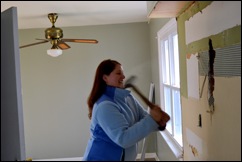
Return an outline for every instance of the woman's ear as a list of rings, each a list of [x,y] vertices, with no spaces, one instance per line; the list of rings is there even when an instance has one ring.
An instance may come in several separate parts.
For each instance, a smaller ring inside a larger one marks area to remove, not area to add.
[[[107,84],[107,75],[103,75],[103,79]]]

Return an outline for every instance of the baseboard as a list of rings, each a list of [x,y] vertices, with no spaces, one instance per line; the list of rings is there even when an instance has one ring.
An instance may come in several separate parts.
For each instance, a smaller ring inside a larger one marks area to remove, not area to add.
[[[34,159],[32,160],[31,158],[31,161],[82,161],[82,157],[71,157],[69,158],[65,158],[49,159]],[[156,153],[145,153],[145,158],[154,158],[156,162],[157,161],[160,161]],[[140,160],[141,159],[141,155],[140,152],[137,156],[136,160]]]
[[[159,159],[156,153],[145,153],[145,158],[152,158],[157,159],[154,161],[159,161]],[[137,156],[136,160],[140,160],[141,158],[141,154],[140,152]]]
[[[82,158],[84,157],[70,157],[68,158],[57,158],[53,159],[55,158],[51,159],[33,159],[29,158],[29,161],[82,161]]]

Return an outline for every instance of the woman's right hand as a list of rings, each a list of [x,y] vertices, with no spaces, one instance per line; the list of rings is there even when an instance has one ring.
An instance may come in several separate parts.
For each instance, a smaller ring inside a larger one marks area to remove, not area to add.
[[[150,114],[154,120],[158,123],[160,127],[165,127],[167,122],[170,120],[170,116],[166,113],[163,111],[162,111],[160,107],[156,105],[152,105],[154,106],[150,107]]]

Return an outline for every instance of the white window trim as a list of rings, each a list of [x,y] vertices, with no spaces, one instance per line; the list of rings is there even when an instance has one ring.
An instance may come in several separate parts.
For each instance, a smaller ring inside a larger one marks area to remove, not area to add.
[[[167,130],[163,130],[165,131],[160,131],[161,136],[162,136],[172,151],[176,158],[180,160],[181,162],[183,159],[183,147],[181,147],[178,143],[170,134]],[[158,50],[161,51],[160,46],[160,37],[165,37],[171,34],[171,31],[175,30],[177,31],[176,19],[174,18],[172,18],[167,24],[162,27],[162,29],[157,32],[158,42]],[[159,63],[159,70],[160,80],[162,75],[162,70],[160,70],[162,65]],[[163,86],[161,84],[161,80],[159,83],[159,87],[162,87],[160,91],[163,92]],[[164,98],[163,93],[160,93],[160,98]],[[161,102],[161,107],[164,107],[164,103]],[[161,60],[160,55],[159,53],[158,56],[159,60]],[[168,33],[170,34],[167,34]]]
[[[175,18],[172,18],[167,24],[162,27],[162,29],[160,29],[157,33],[159,53],[161,50],[160,47],[160,37],[167,37],[171,32],[171,31],[176,30],[177,30],[176,22]],[[162,66],[159,62],[159,73],[160,78],[158,79],[160,79],[159,83],[159,87],[161,87],[161,90],[159,91],[163,92],[164,90],[164,89],[161,83],[162,79],[161,81],[161,76],[163,76],[162,71],[163,70],[160,70],[162,67],[160,66]],[[163,93],[160,93],[160,98],[164,98]],[[163,108],[165,106],[164,103],[161,103],[161,107]],[[161,58],[160,54],[158,54],[158,59],[161,60],[161,59],[160,56]],[[167,34],[168,32],[169,34]]]
[[[174,18],[172,18],[169,22],[162,27],[162,29],[160,29],[157,33],[158,37],[164,37],[170,35],[171,31],[176,30],[177,31],[176,19]],[[167,34],[168,33],[170,34]]]
[[[163,130],[165,131],[161,131],[159,132],[164,139],[171,150],[176,158],[181,161],[183,161],[183,148],[178,144],[176,140],[174,140],[174,139],[167,130]]]

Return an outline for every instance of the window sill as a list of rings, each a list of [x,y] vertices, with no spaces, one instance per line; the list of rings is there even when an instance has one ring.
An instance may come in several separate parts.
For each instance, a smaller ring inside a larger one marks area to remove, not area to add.
[[[163,130],[165,131],[160,131],[161,136],[162,136],[171,150],[175,156],[179,161],[183,161],[183,149],[173,138],[169,133],[167,130]]]

